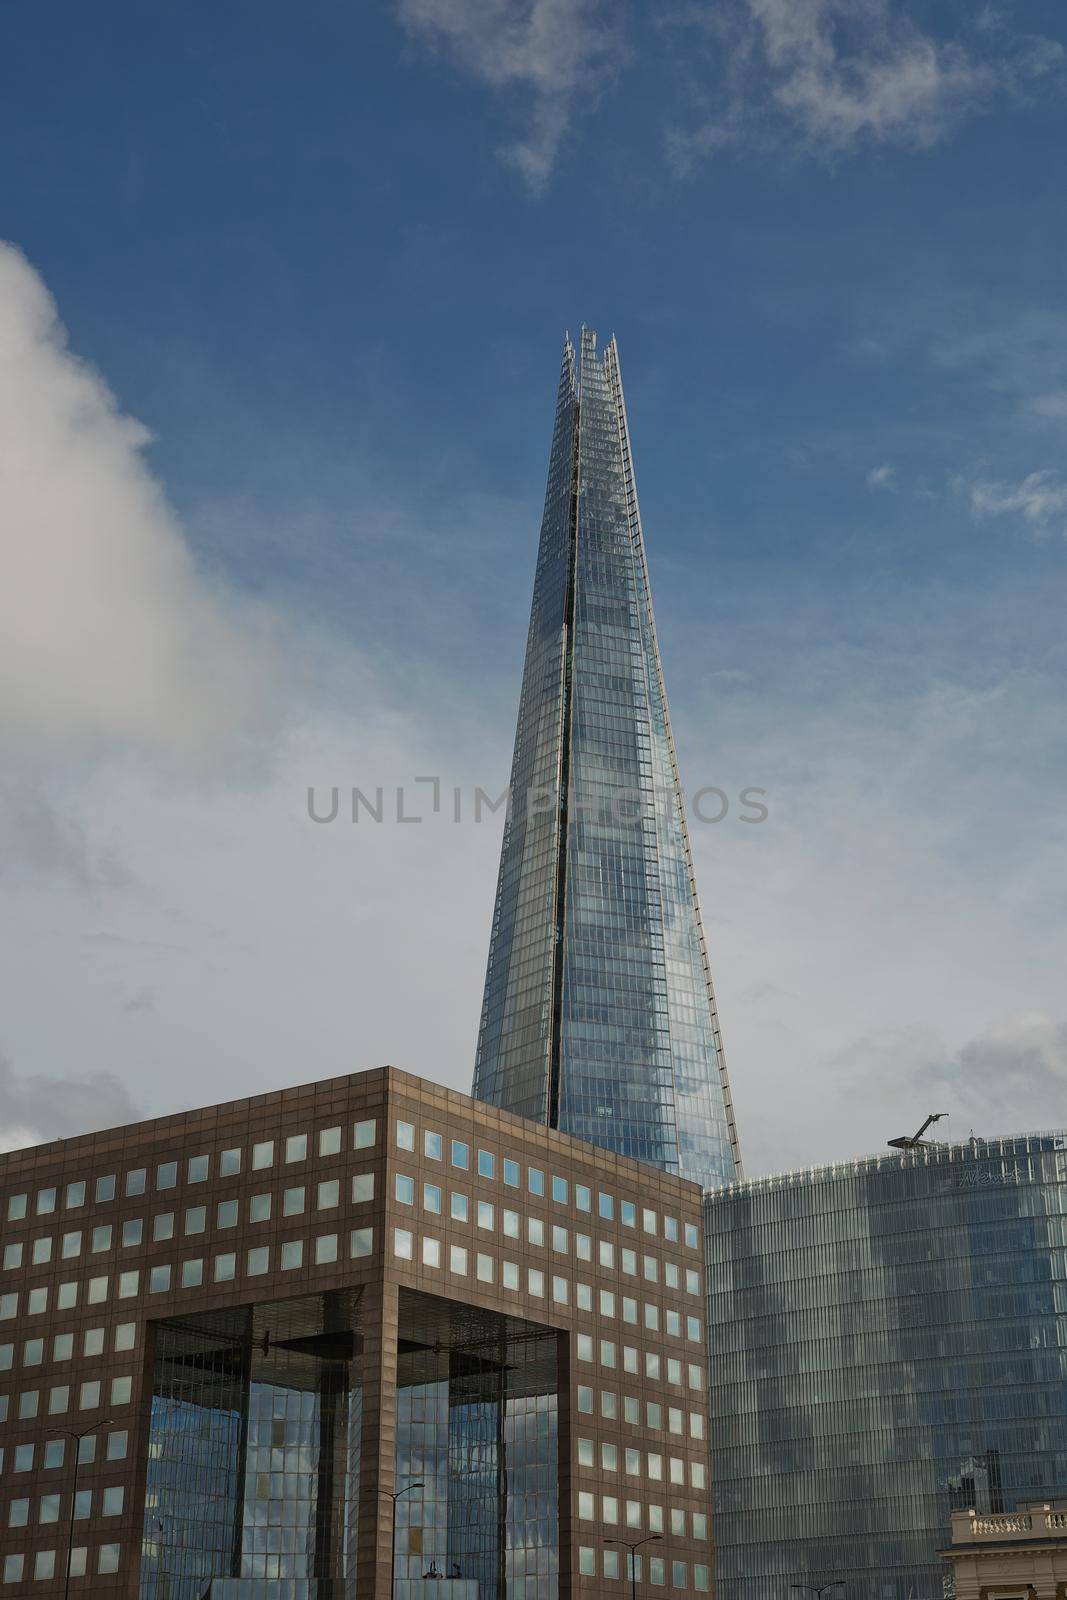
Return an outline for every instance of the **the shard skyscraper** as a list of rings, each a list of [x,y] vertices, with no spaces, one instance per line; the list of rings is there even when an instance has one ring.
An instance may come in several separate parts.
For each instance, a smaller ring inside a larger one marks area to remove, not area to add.
[[[712,1186],[739,1175],[740,1159],[656,638],[618,358],[614,339],[599,357],[594,333],[583,329],[578,358],[568,337],[564,350],[512,768],[511,803],[503,842],[474,1078],[474,1094],[487,1102]]]

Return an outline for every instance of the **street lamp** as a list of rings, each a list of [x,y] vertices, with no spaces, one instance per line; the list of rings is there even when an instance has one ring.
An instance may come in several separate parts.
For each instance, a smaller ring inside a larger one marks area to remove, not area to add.
[[[81,1441],[98,1430],[109,1425],[112,1419],[105,1418],[98,1420],[80,1432],[61,1429],[50,1429],[49,1433],[75,1441],[75,1455],[68,1530],[64,1586],[64,1600],[69,1600],[75,1514],[80,1457],[80,1449]]]
[[[639,1540],[631,1542],[624,1539],[607,1538],[604,1542],[608,1544],[616,1544],[624,1546],[628,1550],[631,1576],[631,1592],[632,1600],[636,1600],[636,1567],[635,1552],[645,1544],[661,1540],[663,1536],[658,1533],[652,1533]]]
[[[397,1525],[397,1503],[405,1494],[424,1487],[424,1482],[418,1481],[407,1485],[399,1491],[380,1491],[390,1497],[392,1504],[392,1538],[390,1580],[390,1600],[395,1600],[396,1529]]]
[[[822,1585],[790,1584],[791,1590],[806,1592],[815,1595],[818,1600],[822,1600],[823,1596],[836,1587],[845,1588],[844,1580],[834,1580]]]

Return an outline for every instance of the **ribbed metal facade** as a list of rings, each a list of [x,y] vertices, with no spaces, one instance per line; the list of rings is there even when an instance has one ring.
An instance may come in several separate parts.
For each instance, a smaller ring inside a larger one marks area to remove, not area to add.
[[[935,1552],[948,1542],[951,1508],[998,1510],[1064,1493],[1067,1481],[1067,1134],[1046,1134],[936,1147],[734,1185],[706,1198],[716,1589],[718,1600],[784,1600],[792,1584],[842,1583],[829,1600],[941,1600],[944,1566]]]
[[[618,356],[613,340],[600,357],[594,332],[584,330],[578,355],[568,339],[564,350],[512,769],[511,804],[503,842],[473,1090],[483,1100],[705,1184],[719,1184],[741,1173],[727,1077],[693,873],[652,611]]]

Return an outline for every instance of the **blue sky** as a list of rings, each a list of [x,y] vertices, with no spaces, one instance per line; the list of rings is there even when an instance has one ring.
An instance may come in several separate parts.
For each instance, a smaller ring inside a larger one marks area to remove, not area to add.
[[[8,568],[3,669],[5,964],[15,983],[0,1026],[0,1117],[11,1139],[53,1130],[55,1080],[72,1080],[107,1119],[392,1060],[462,1087],[469,1081],[500,829],[315,829],[301,812],[307,784],[390,784],[433,771],[470,791],[506,782],[561,336],[582,321],[619,337],[668,683],[686,783],[768,789],[768,823],[695,830],[698,867],[739,1114],[754,1170],[868,1150],[933,1109],[951,1109],[956,1134],[1057,1121],[1066,1084],[1063,567],[1067,560],[1066,21],[1057,3],[866,0],[422,0],[84,5],[11,0],[0,11],[0,295],[6,365],[0,516]]]

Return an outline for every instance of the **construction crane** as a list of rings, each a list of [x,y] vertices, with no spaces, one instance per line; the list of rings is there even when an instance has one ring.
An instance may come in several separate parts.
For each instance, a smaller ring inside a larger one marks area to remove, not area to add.
[[[928,1116],[914,1136],[901,1136],[888,1140],[888,1146],[892,1148],[906,1150],[925,1147],[929,1147],[934,1141],[924,1139],[923,1135],[930,1126],[948,1115],[947,1113],[933,1113]]]

